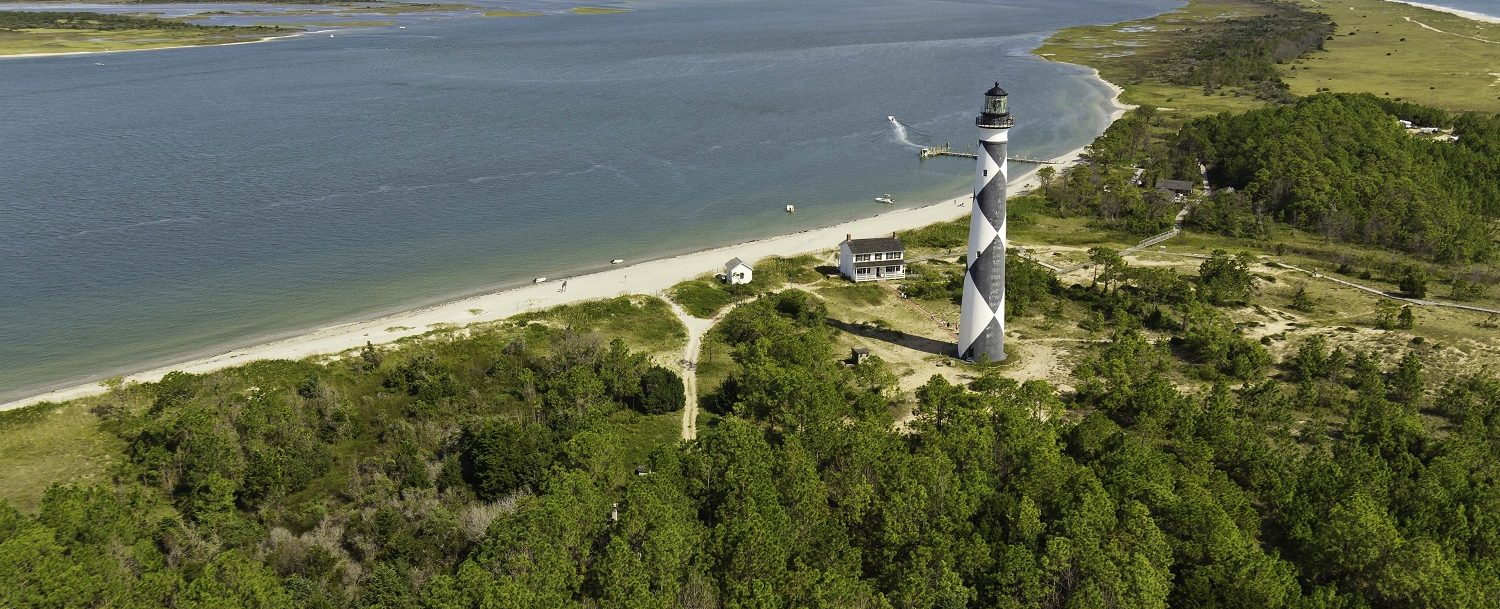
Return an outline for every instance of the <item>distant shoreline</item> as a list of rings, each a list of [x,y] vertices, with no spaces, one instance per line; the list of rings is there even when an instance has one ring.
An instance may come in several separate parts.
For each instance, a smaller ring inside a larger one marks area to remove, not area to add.
[[[180,49],[211,47],[219,47],[256,44],[313,34],[328,33],[337,30],[320,30],[316,31],[305,31],[279,35],[268,36],[253,40],[247,40],[232,42],[176,45],[170,46],[107,50],[91,51],[70,51],[47,53],[0,54],[0,60],[15,59],[33,59],[37,58],[99,55]]]
[[[1387,0],[1387,1],[1450,14],[1475,21],[1494,24],[1500,24],[1500,16],[1496,16],[1467,10],[1448,7],[1405,0]]]
[[[785,256],[833,249],[846,234],[881,235],[955,219],[970,213],[966,194],[919,207],[892,211],[877,216],[765,238],[568,277],[557,277],[545,283],[503,289],[353,322],[332,325],[292,337],[187,360],[123,376],[127,383],[155,382],[168,372],[206,373],[259,360],[290,359],[336,354],[371,343],[384,344],[429,332],[436,326],[498,321],[518,314],[577,302],[633,294],[658,295],[675,284],[719,269],[725,260],[735,256],[751,262],[775,255]],[[61,402],[104,393],[99,383],[74,381],[59,388],[0,404],[0,412],[47,402]],[[1122,88],[1100,77],[1097,71],[1084,66],[1096,80],[1110,88],[1108,123],[1112,124],[1129,109],[1119,98]],[[1028,169],[1010,181],[1011,197],[1023,194],[1036,186],[1035,169]],[[1065,166],[1075,163],[1087,148],[1087,144],[1051,159]],[[568,281],[567,292],[560,291],[562,278]]]

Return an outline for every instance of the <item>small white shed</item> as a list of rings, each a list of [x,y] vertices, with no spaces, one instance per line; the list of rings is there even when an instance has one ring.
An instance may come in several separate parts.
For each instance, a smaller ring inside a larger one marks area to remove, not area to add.
[[[731,284],[746,284],[751,282],[753,278],[753,269],[739,258],[735,257],[725,263],[724,282]]]

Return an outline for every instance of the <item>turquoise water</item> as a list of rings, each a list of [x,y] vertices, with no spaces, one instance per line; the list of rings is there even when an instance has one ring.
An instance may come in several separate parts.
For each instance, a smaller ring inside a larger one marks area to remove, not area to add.
[[[1107,91],[1081,68],[1038,61],[1028,53],[1050,31],[1070,24],[1136,19],[1176,5],[1162,0],[1077,0],[1061,12],[1049,1],[664,0],[628,4],[634,12],[614,15],[442,20],[243,46],[0,61],[0,400],[455,296],[598,268],[612,258],[644,259],[835,223],[884,211],[871,197],[887,192],[909,205],[965,191],[973,167],[956,159],[917,163],[915,150],[895,136],[886,115],[899,117],[921,142],[968,143],[982,91],[997,78],[1011,91],[1018,122],[1012,136],[1015,153],[1044,158],[1083,145],[1105,126]]]

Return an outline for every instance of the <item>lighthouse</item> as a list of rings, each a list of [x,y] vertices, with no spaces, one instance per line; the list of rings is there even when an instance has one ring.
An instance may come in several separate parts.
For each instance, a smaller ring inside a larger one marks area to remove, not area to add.
[[[1004,336],[1005,269],[1007,244],[1006,227],[1006,205],[1008,133],[1014,122],[1009,110],[1007,92],[997,83],[985,95],[983,108],[976,120],[979,136],[975,185],[961,309],[957,352],[961,359],[976,361],[984,359],[994,362],[1005,360]]]

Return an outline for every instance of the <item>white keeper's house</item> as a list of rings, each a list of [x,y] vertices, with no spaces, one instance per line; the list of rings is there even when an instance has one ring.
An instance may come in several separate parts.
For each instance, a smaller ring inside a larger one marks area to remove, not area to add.
[[[859,282],[905,278],[904,247],[899,239],[893,235],[889,237],[858,239],[853,239],[851,235],[846,235],[846,240],[840,244],[839,262],[841,274],[852,281]]]
[[[734,284],[747,284],[751,282],[753,278],[753,268],[744,262],[740,258],[736,257],[728,261],[725,265],[724,279],[725,283]]]

